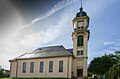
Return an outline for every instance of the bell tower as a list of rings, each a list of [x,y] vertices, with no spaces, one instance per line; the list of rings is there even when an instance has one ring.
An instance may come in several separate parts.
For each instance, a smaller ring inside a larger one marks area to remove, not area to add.
[[[89,16],[86,15],[88,14],[84,11],[83,10],[82,5],[80,9],[80,10],[76,15],[76,16],[73,20],[73,30],[72,34],[73,46],[73,53],[74,57],[73,62],[73,76],[80,78],[86,77],[87,75],[87,68],[88,52],[88,42],[90,33],[88,29],[89,25]]]

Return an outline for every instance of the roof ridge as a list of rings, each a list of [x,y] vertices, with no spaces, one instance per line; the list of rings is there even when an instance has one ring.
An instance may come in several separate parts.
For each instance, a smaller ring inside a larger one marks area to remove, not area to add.
[[[55,56],[53,57],[64,56],[73,56],[72,51],[73,50],[70,51],[67,49],[62,45],[58,45],[56,46],[42,47],[41,49],[39,48],[30,53],[27,53],[23,54],[16,58],[16,59],[29,58],[35,58],[40,57],[38,58],[47,57],[51,57]],[[40,50],[39,51],[39,49],[40,49]]]
[[[42,47],[36,48],[39,49],[47,48],[56,47],[62,47],[60,46],[65,47],[62,45],[55,45],[57,46],[52,46]]]

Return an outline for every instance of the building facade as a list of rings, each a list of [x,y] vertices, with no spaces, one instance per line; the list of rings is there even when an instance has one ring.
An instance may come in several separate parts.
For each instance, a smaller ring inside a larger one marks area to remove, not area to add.
[[[70,78],[75,77],[79,79],[82,79],[83,77],[87,77],[87,69],[88,51],[88,42],[90,33],[88,29],[89,23],[89,17],[88,17],[86,12],[84,12],[82,6],[80,9],[80,12],[77,13],[75,18],[73,20],[73,31],[72,35],[73,45],[73,49],[65,49],[62,45],[60,46],[55,46],[45,47],[39,48],[30,53],[26,53],[18,57],[11,60],[9,60],[10,64],[10,72],[11,72],[10,76],[12,77],[16,77],[20,78],[22,77],[26,78],[26,77],[30,78],[31,77],[38,78],[42,77],[49,78],[47,77],[65,78]]]

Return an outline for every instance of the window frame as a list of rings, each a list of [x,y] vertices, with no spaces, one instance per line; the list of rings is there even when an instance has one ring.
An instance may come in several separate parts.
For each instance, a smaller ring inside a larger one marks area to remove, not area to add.
[[[34,62],[31,62],[30,65],[30,73],[34,73]]]
[[[79,35],[78,37],[77,35],[77,46],[84,46],[84,36],[83,35]]]
[[[77,55],[83,55],[83,50],[79,50],[78,52],[77,50]]]
[[[53,61],[49,61],[49,73],[53,73]]]
[[[22,73],[26,73],[26,62],[23,62],[22,69]]]
[[[62,73],[63,72],[64,64],[63,60],[60,60],[59,63],[59,72]]]
[[[44,63],[45,62],[41,61],[40,62],[39,72],[42,73],[44,72]]]

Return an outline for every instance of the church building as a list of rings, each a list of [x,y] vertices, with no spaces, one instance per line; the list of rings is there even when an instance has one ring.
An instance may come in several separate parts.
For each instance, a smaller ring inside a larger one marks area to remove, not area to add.
[[[73,31],[71,37],[73,41],[73,48],[71,49],[67,49],[63,46],[62,45],[58,46],[42,47],[35,50],[29,53],[25,53],[25,54],[19,56],[19,57],[9,60],[10,64],[10,75],[11,77],[24,78],[51,78],[49,77],[56,78],[72,78],[74,77],[78,79],[82,79],[83,77],[87,77],[87,70],[88,52],[88,42],[90,34],[89,29],[88,31],[89,21],[89,17],[85,11],[84,12],[82,7],[81,7],[79,12],[77,13],[75,17],[72,21],[73,21]]]

